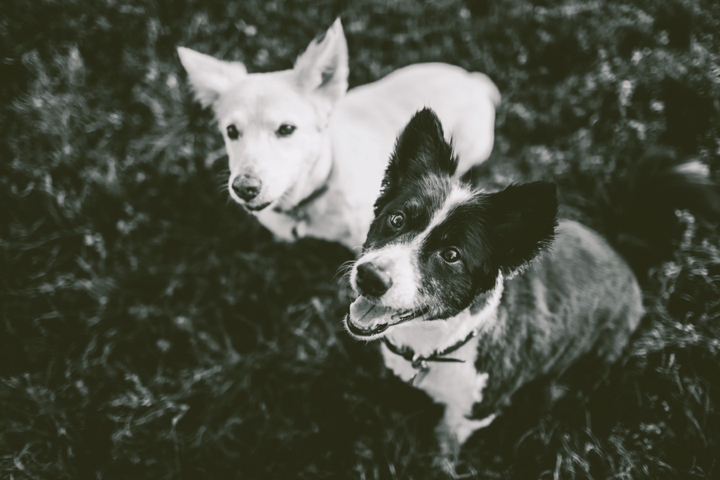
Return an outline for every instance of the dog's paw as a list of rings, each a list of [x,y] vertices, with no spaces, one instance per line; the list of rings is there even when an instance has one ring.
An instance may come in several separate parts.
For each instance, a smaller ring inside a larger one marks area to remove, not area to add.
[[[444,473],[450,478],[458,478],[456,471],[456,467],[460,451],[460,444],[457,437],[452,429],[442,421],[436,428],[436,436],[438,440],[439,452],[435,457],[433,462],[433,466]]]
[[[437,426],[435,430],[437,440],[440,452],[440,456],[453,460],[457,460],[460,450],[460,443],[457,435],[455,429],[450,426],[447,422],[442,421]]]
[[[449,478],[455,479],[459,478],[456,471],[457,459],[456,457],[440,454],[434,458],[433,463],[433,468],[440,471],[444,474]]]

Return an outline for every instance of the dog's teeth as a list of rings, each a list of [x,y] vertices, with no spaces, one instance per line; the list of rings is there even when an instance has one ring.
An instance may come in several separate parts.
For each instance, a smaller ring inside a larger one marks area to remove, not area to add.
[[[416,310],[411,310],[399,313],[393,317],[401,320],[406,320],[422,316],[429,310],[428,307],[424,307]]]
[[[388,322],[383,321],[379,319],[377,319],[373,321],[370,326],[370,329],[375,329],[379,326],[385,325]]]

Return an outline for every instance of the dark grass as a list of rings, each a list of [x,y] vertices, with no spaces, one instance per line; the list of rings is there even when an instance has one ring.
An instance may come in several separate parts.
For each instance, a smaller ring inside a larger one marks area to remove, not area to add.
[[[337,269],[353,255],[340,246],[313,240],[279,245],[221,189],[226,159],[210,114],[194,104],[174,49],[178,44],[247,64],[251,72],[288,68],[309,41],[341,14],[349,41],[352,85],[367,83],[411,62],[441,60],[488,73],[502,91],[496,148],[485,172],[497,180],[551,179],[559,182],[565,213],[603,230],[603,212],[613,201],[611,193],[646,147],[659,144],[707,162],[717,180],[720,119],[720,5],[713,1],[659,0],[576,2],[495,0],[420,2],[202,1],[4,1],[0,7],[0,477],[9,479],[434,478],[432,429],[441,412],[424,395],[404,385],[383,369],[374,347],[351,341],[340,326],[351,297]],[[683,212],[678,221],[684,234],[664,263],[657,262],[643,281],[649,313],[623,360],[603,377],[579,365],[575,374],[586,387],[568,395],[551,410],[543,409],[539,386],[529,386],[505,415],[466,444],[458,470],[472,478],[717,478],[720,435],[720,257],[717,239],[702,219]]]

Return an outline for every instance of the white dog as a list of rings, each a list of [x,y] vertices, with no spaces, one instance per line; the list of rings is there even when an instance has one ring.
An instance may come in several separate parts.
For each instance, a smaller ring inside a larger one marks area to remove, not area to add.
[[[458,175],[488,158],[493,145],[495,110],[501,96],[490,79],[481,73],[470,73],[458,67],[440,63],[420,64],[403,68],[376,82],[347,91],[348,65],[347,45],[339,18],[321,40],[314,40],[297,60],[293,70],[248,74],[242,63],[222,61],[180,46],[178,52],[198,100],[204,106],[213,108],[225,141],[230,170],[228,185],[231,197],[250,211],[278,238],[286,240],[309,236],[340,242],[350,248],[358,248],[363,242],[373,218],[373,205],[396,137],[413,113],[425,105],[434,109],[452,140],[460,161]]]

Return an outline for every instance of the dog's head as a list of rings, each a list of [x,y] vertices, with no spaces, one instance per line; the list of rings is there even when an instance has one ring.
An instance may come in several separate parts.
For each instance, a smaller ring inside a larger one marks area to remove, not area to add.
[[[324,135],[333,106],[346,93],[348,72],[347,44],[339,18],[321,40],[314,40],[299,58],[292,70],[267,73],[248,74],[243,64],[236,62],[225,62],[183,47],[178,48],[178,53],[199,102],[206,107],[212,107],[224,138],[229,160],[230,173],[228,187],[232,198],[250,210],[260,210],[274,203],[281,208],[294,206],[303,192],[294,191],[295,187],[313,182],[308,176],[329,144]]]
[[[416,113],[399,137],[384,178],[381,193],[375,205],[375,217],[368,234],[363,253],[353,267],[350,277],[352,287],[359,296],[351,306],[346,321],[347,329],[354,337],[369,340],[378,338],[400,324],[450,318],[470,306],[483,293],[497,288],[499,275],[515,272],[529,262],[552,241],[556,224],[557,201],[554,184],[543,182],[514,185],[495,193],[477,192],[454,177],[457,164],[451,145],[444,140],[441,124],[432,110],[426,109]]]

